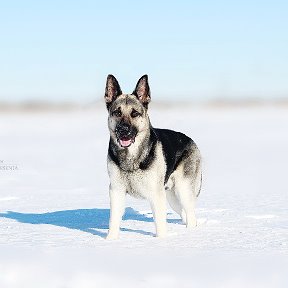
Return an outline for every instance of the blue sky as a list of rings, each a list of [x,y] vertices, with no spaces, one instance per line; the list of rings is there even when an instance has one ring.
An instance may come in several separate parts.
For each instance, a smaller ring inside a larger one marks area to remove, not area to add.
[[[138,78],[144,74],[148,73],[153,99],[158,100],[203,100],[223,98],[271,98],[288,97],[288,1],[182,1],[126,1],[94,1],[90,0],[76,1],[11,1],[0,1],[0,101],[14,101],[39,100],[90,102],[103,96],[106,77],[109,73],[116,75],[124,92],[132,92]]]

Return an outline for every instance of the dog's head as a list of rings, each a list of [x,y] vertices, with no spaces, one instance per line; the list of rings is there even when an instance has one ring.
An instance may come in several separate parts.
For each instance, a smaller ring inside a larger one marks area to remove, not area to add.
[[[106,84],[105,95],[105,101],[109,113],[108,124],[111,136],[115,143],[118,143],[119,146],[123,148],[128,148],[150,128],[150,122],[147,113],[148,105],[150,101],[150,89],[148,83],[148,77],[146,74],[140,78],[132,94],[123,94],[116,78],[112,75],[108,75]]]

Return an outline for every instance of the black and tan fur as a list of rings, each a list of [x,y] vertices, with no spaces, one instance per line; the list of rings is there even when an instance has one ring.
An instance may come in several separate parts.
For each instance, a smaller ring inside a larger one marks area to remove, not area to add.
[[[201,168],[201,158],[199,150],[193,140],[181,133],[170,130],[152,128],[148,114],[148,105],[151,98],[147,75],[141,76],[132,94],[123,94],[116,78],[108,74],[105,93],[105,101],[109,113],[108,122],[110,137],[107,162],[110,181],[110,219],[108,239],[114,239],[118,237],[121,220],[124,212],[126,192],[133,196],[146,199],[150,202],[156,227],[156,235],[161,237],[166,235],[167,231],[166,224],[166,198],[170,205],[181,217],[188,227],[196,227],[195,208],[195,201],[200,192],[202,179]]]

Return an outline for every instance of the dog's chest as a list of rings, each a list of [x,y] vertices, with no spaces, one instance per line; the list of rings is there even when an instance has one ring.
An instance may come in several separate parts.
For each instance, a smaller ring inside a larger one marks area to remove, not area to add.
[[[124,169],[120,166],[122,166],[123,162],[118,165],[114,162],[112,160],[108,160],[108,169],[110,177],[111,182],[113,187],[123,187],[120,189],[125,189],[127,193],[134,197],[139,198],[144,198],[148,199],[150,198],[162,189],[164,189],[164,182],[166,170],[166,165],[163,154],[162,150],[161,145],[157,144],[155,151],[155,155],[154,159],[149,166],[144,169],[139,168],[139,162],[138,165],[138,169],[134,169],[133,171]]]
[[[144,170],[139,169],[132,173],[127,173],[126,179],[127,183],[127,187],[129,187],[128,193],[135,197],[146,198],[150,198],[164,188],[164,181],[166,169],[166,166],[163,155],[160,151],[160,146],[157,150],[157,156],[152,165],[148,169]]]
[[[158,167],[158,169],[150,169],[146,171],[139,169],[136,171],[127,173],[126,172],[124,177],[127,191],[128,194],[134,197],[139,198],[150,198],[151,194],[154,194],[159,188],[160,187],[164,185],[164,169],[163,165],[162,167]]]

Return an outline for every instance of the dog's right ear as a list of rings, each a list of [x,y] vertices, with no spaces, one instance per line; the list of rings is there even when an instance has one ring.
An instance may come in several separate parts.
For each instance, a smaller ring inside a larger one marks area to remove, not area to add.
[[[117,80],[113,75],[109,74],[107,77],[105,93],[105,100],[107,108],[108,109],[113,101],[120,95],[122,94],[122,92],[119,84]]]

